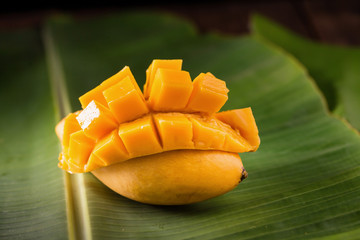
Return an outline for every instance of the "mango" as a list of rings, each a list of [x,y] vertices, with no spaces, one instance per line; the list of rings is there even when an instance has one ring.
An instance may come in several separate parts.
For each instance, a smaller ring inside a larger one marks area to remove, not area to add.
[[[177,150],[141,157],[130,161],[126,161],[106,167],[96,169],[92,173],[108,187],[121,195],[133,200],[147,204],[162,205],[179,205],[195,203],[209,199],[223,194],[235,188],[247,175],[239,155],[235,153],[216,151],[186,150]]]
[[[152,87],[149,98],[149,104],[151,108],[155,111],[180,111],[184,110],[189,100],[189,98],[193,88],[191,79],[189,73],[186,71],[167,69],[158,69],[153,81]]]
[[[182,66],[182,59],[154,59],[146,71],[146,82],[144,86],[144,95],[145,99],[149,98],[152,87],[154,80],[154,78],[156,74],[158,69],[166,69],[181,70]]]
[[[247,108],[231,110],[217,113],[215,115],[216,118],[232,127],[232,128],[237,130],[241,133],[239,134],[244,137],[248,142],[250,144],[255,147],[254,148],[254,152],[259,147],[260,143],[260,138],[258,133],[259,133],[252,111],[250,107],[247,107]]]
[[[180,149],[194,149],[193,132],[193,126],[191,122],[186,115],[179,113],[159,113],[153,115],[154,122],[162,145],[163,151],[166,151]]]
[[[135,157],[147,155],[157,153],[162,151],[162,147],[158,138],[153,121],[151,115],[148,115],[144,117],[131,122],[122,124],[119,126],[118,133],[131,157]]]
[[[109,110],[99,103],[93,99],[87,106],[84,110],[80,112],[76,118],[85,135],[96,140],[101,138],[104,135],[117,127],[117,123],[114,117]]]
[[[192,82],[190,73],[181,69],[182,59],[154,59],[146,71],[146,82],[142,93],[130,69],[127,65],[113,76],[105,80],[101,84],[79,97],[82,109],[68,115],[57,124],[55,130],[62,146],[58,166],[69,173],[78,173],[91,172],[106,185],[123,196],[145,203],[167,205],[188,204],[208,199],[228,192],[247,176],[238,153],[257,151],[260,144],[259,132],[252,111],[250,107],[219,112],[229,97],[226,83],[209,72],[199,74]]]
[[[137,88],[133,84],[130,78],[127,76],[121,81],[113,85],[107,89],[102,92],[105,98],[110,110],[115,117],[119,123],[127,122],[135,119],[149,112],[147,105],[141,92],[137,91]]]
[[[135,79],[129,67],[125,65],[125,67],[115,74],[102,82],[102,83],[79,97],[79,100],[83,109],[84,108],[92,101],[95,100],[106,107],[108,107],[107,102],[102,92],[119,82],[123,79],[127,77],[129,77],[134,86],[139,93],[141,93],[141,91],[137,84]]]
[[[200,112],[213,113],[218,112],[228,99],[227,95],[229,91],[226,86],[226,83],[222,80],[218,79],[210,73],[201,73],[193,80],[193,90],[187,105],[187,111],[196,112]]]

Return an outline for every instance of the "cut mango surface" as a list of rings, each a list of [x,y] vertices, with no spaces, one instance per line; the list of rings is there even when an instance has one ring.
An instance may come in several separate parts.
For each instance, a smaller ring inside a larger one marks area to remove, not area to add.
[[[187,104],[191,93],[193,88],[191,78],[188,72],[179,70],[167,69],[158,69],[153,81],[153,83],[149,98],[149,104],[151,108],[155,111],[183,111]]]
[[[123,80],[115,84],[104,91],[103,90],[103,94],[112,113],[118,121],[120,123],[127,122],[135,119],[149,112],[147,105],[141,92],[138,92],[137,88],[133,84],[129,77],[125,77]]]
[[[193,91],[188,102],[187,107],[187,111],[198,112],[213,113],[218,112],[228,99],[227,95],[229,91],[226,86],[226,83],[222,80],[218,79],[210,73],[201,73],[194,79],[193,84]]]
[[[182,59],[154,59],[146,71],[146,82],[144,86],[144,95],[145,99],[149,98],[152,87],[154,80],[156,74],[158,69],[164,69],[181,70],[182,66]]]
[[[155,154],[167,151],[186,149],[213,150],[236,153],[256,151],[260,144],[257,126],[251,108],[245,108],[219,112],[227,100],[229,91],[226,86],[226,82],[209,73],[201,73],[192,81],[189,72],[182,70],[182,60],[176,59],[154,59],[146,71],[146,82],[142,93],[128,65],[93,89],[82,95],[79,99],[83,109],[69,114],[56,125],[56,133],[62,144],[62,151],[59,156],[59,167],[71,173],[89,172],[102,167],[129,160],[133,158]]]

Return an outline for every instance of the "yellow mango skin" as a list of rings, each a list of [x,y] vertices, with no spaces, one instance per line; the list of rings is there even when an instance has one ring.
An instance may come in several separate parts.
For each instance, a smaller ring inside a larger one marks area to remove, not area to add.
[[[127,161],[94,170],[92,173],[102,182],[114,191],[127,198],[143,203],[157,205],[180,205],[189,204],[206,200],[223,194],[235,188],[247,175],[240,158],[237,153],[232,153],[219,151],[185,150],[175,150],[132,159]]]

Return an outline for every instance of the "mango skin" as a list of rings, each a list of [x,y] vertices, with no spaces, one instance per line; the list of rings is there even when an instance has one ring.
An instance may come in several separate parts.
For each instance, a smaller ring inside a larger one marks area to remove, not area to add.
[[[127,161],[94,170],[92,174],[111,189],[123,196],[142,203],[157,205],[180,205],[189,204],[206,200],[223,194],[235,188],[247,175],[240,158],[237,153],[233,153],[220,151],[186,150],[176,150],[135,158]]]

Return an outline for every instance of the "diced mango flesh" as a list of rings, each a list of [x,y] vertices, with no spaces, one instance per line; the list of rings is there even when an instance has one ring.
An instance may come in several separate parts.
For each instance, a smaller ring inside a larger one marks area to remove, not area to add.
[[[193,87],[189,73],[186,71],[167,69],[158,69],[156,74],[153,80],[152,88],[150,93],[149,102],[150,107],[155,111],[183,111],[187,104]]]
[[[116,129],[109,134],[104,137],[99,141],[96,144],[92,152],[95,156],[99,158],[105,166],[109,165],[114,162],[120,162],[120,161],[129,159],[129,157],[124,145],[118,134],[118,130]]]
[[[87,136],[94,139],[98,139],[117,127],[117,123],[115,119],[109,110],[101,104],[93,100],[87,106],[76,118],[85,134]]]
[[[187,105],[187,110],[193,112],[200,112],[213,113],[218,112],[225,103],[228,98],[227,94],[229,90],[226,88],[226,84],[223,80],[218,79],[210,73],[201,73],[194,79],[193,84],[193,91],[190,97],[189,101]]]
[[[107,104],[106,100],[103,95],[104,87],[100,85],[92,89],[86,93],[79,97],[79,100],[83,109],[92,101],[95,100],[105,106],[107,106]]]
[[[59,167],[69,172],[74,173],[88,172],[106,166],[142,156],[174,150],[185,149],[216,150],[239,153],[243,152],[254,151],[259,147],[260,139],[254,117],[250,108],[236,109],[223,112],[218,112],[227,100],[228,90],[224,81],[220,80],[210,73],[200,73],[192,83],[189,72],[181,70],[182,60],[154,60],[146,71],[146,82],[143,95],[130,70],[127,66],[113,76],[105,80],[98,86],[79,98],[83,109],[68,115],[56,125],[56,133],[62,144],[62,151],[59,157]]]
[[[135,157],[147,155],[161,152],[162,148],[157,135],[153,121],[151,115],[147,115],[147,116],[136,120],[132,122],[121,124],[119,127],[119,135],[131,157]]]
[[[234,129],[238,130],[243,137],[247,140],[250,145],[255,146],[256,146],[255,151],[260,144],[260,138],[258,134],[258,128],[255,121],[252,111],[250,107],[246,108],[238,109],[221,112],[215,114],[215,117],[221,121],[229,125]]]
[[[95,140],[94,140],[90,138],[85,135],[84,131],[80,130],[76,132],[75,132],[70,135],[69,145],[69,149],[68,152],[70,161],[68,161],[78,166],[82,166],[86,164],[95,144]]]
[[[144,86],[144,95],[145,99],[149,98],[153,83],[153,81],[158,69],[166,69],[181,70],[182,66],[182,59],[155,59],[150,65],[146,71],[146,82]]]
[[[123,80],[103,91],[103,94],[111,111],[118,121],[120,123],[127,122],[135,119],[149,112],[149,110],[141,92],[139,93],[129,77],[123,78]]]
[[[69,146],[70,133],[71,134],[77,131],[81,130],[81,128],[76,118],[80,112],[79,111],[77,112],[68,114],[63,120],[59,122],[59,123],[56,127],[56,132],[59,139],[60,137],[61,142],[65,149],[66,148]]]
[[[161,140],[162,146],[164,151],[179,149],[194,149],[193,134],[193,128],[192,123],[184,114],[178,113],[160,113],[158,114],[154,114],[153,116],[155,124]]]
[[[127,77],[129,77],[137,92],[141,95],[142,95],[142,93],[133,75],[128,66],[125,66],[125,67],[114,75],[109,78],[105,80],[99,85],[86,93],[79,97],[79,100],[83,109],[92,101],[94,100],[100,103],[106,107],[108,107],[107,102],[103,94],[103,90],[104,91],[110,87],[118,83],[122,80]]]
[[[88,137],[82,130],[78,131],[71,135],[69,161],[68,166],[71,172],[78,172],[80,167],[83,171],[91,171],[97,168],[106,166],[136,157],[153,154],[166,151],[182,149],[220,150],[230,152],[241,152],[254,151],[257,147],[250,144],[235,130],[228,125],[213,117],[182,113],[174,112],[170,113],[156,113],[148,114],[131,122],[123,123],[106,135],[101,138],[95,143],[94,139]],[[83,151],[85,158],[81,158],[77,153]],[[61,168],[65,169],[65,166]]]
[[[195,146],[196,149],[223,149],[224,145],[226,132],[222,131],[222,130],[210,125],[210,124],[205,122],[200,119],[192,118],[189,119],[192,121],[193,127],[193,132],[194,137],[193,139]]]

